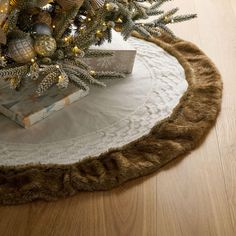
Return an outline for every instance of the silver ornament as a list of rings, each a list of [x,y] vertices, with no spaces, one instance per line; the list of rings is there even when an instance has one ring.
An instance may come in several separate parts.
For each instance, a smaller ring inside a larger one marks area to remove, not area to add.
[[[33,45],[33,41],[31,37],[22,37],[24,38],[20,38],[12,39],[8,44],[8,46],[7,55],[15,61],[15,62],[20,63],[25,63],[29,62],[33,59],[34,59],[36,55],[34,49]]]
[[[33,25],[32,28],[31,33],[34,35],[46,35],[51,36],[52,34],[52,29],[45,23],[37,23]]]

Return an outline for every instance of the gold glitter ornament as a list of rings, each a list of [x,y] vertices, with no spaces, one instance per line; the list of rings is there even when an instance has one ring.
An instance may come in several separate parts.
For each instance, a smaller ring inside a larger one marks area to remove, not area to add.
[[[104,6],[105,2],[105,0],[90,0],[91,5],[94,10],[96,10]]]
[[[62,9],[66,10],[70,10],[71,9],[75,6],[81,7],[84,2],[84,0],[56,0],[56,1],[62,8]]]
[[[35,23],[43,23],[48,25],[49,26],[52,24],[52,20],[51,16],[48,12],[44,11],[40,11],[42,12],[39,12],[39,14],[35,15],[32,17],[32,21]]]
[[[39,56],[48,57],[52,56],[56,50],[57,46],[56,44],[56,40],[52,37],[47,35],[41,35],[36,37],[34,45],[34,48],[36,52]]]
[[[19,63],[25,63],[30,62],[32,58],[35,58],[36,54],[33,45],[33,41],[31,37],[27,36],[25,37],[12,39],[8,44],[8,46],[7,55],[16,62]]]

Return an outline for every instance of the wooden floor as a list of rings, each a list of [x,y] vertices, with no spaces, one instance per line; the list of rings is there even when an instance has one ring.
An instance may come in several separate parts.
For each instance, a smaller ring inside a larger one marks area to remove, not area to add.
[[[198,12],[199,19],[175,27],[176,33],[180,36],[197,44],[211,57],[218,67],[222,74],[224,83],[224,94],[222,111],[216,125],[200,148],[184,158],[166,167],[160,172],[148,177],[131,182],[119,188],[109,192],[89,193],[82,193],[72,198],[52,203],[39,202],[26,205],[11,207],[0,207],[0,236],[34,235],[45,236],[51,235],[62,236],[127,236],[209,236],[231,236],[236,235],[236,0],[176,0],[168,5],[178,5],[182,12]]]

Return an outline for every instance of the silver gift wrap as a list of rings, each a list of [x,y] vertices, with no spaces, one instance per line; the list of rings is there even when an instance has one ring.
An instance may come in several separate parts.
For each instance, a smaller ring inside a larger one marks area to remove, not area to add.
[[[97,47],[91,47],[91,50],[96,49],[106,50],[114,52],[114,55],[110,57],[98,58],[85,58],[86,63],[88,63],[94,70],[101,71],[114,71],[123,73],[128,74],[132,73],[133,68],[134,66],[136,54],[136,49],[133,48],[128,42],[124,41],[120,34],[116,32],[113,32],[113,38],[111,43],[106,43],[101,46]]]

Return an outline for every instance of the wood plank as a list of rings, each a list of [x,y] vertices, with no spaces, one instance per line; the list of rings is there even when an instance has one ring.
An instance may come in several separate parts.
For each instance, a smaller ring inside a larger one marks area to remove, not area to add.
[[[178,35],[199,45],[214,61],[222,74],[224,82],[224,89],[223,108],[215,129],[211,130],[205,142],[195,151],[183,159],[178,160],[163,169],[160,173],[128,183],[121,187],[108,192],[82,193],[72,198],[51,203],[39,202],[20,206],[0,207],[0,235],[8,236],[49,235],[111,236],[121,235],[154,236],[211,235],[224,235],[231,236],[236,235],[236,179],[236,164],[235,160],[236,154],[236,84],[235,80],[236,76],[236,0],[177,0],[169,3],[169,7],[179,5],[181,12],[198,12],[199,19],[173,27]]]

